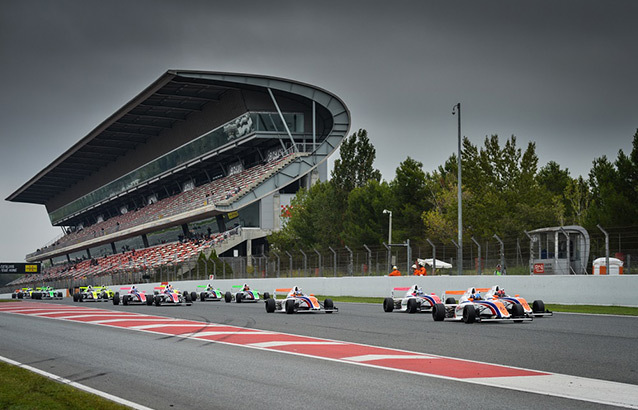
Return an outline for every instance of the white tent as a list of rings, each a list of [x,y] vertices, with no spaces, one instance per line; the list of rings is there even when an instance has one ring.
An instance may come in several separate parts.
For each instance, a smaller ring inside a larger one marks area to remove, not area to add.
[[[436,259],[436,268],[439,269],[450,269],[453,267],[452,264]],[[430,266],[433,266],[433,260],[432,258],[426,259],[420,259],[420,258],[416,260],[422,265],[426,264]]]

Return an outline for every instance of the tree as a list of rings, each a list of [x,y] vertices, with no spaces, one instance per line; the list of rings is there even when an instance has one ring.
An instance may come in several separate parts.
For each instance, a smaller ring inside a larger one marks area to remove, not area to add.
[[[393,235],[397,242],[404,242],[406,239],[419,240],[423,238],[425,231],[425,225],[421,217],[423,212],[432,208],[431,202],[427,200],[426,181],[425,174],[422,168],[423,164],[415,160],[408,156],[406,160],[402,162],[396,170],[395,178],[390,184],[392,193],[392,197],[387,204],[388,209],[393,210],[394,214],[393,220],[395,224],[393,231]]]
[[[349,137],[345,138],[340,147],[340,158],[335,161],[333,170],[331,174],[331,180],[337,189],[342,191],[348,193],[357,187],[362,187],[370,180],[381,181],[381,174],[379,170],[373,168],[373,164],[376,157],[376,150],[367,137],[367,131],[361,128],[357,133],[353,134]]]
[[[365,186],[354,189],[348,197],[348,204],[345,216],[343,235],[346,244],[352,247],[360,247],[364,244],[371,245],[377,245],[382,243],[387,237],[388,224],[386,215],[383,215],[383,209],[386,208],[391,196],[391,190],[388,184],[385,182],[380,183],[375,180],[370,180]]]

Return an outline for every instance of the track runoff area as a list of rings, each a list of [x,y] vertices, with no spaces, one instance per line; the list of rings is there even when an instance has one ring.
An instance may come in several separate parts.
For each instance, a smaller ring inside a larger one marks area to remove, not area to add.
[[[241,347],[288,354],[413,374],[487,386],[521,391],[615,406],[638,409],[638,385],[627,384],[480,362],[341,341],[213,323],[128,312],[114,311],[96,308],[32,302],[0,304],[0,313],[30,316],[124,329],[140,332],[147,332],[172,337],[186,338]]]

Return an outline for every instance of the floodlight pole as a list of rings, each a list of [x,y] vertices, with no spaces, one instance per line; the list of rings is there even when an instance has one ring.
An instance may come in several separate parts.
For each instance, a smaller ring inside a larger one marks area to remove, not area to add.
[[[392,211],[385,209],[383,210],[383,214],[389,214],[389,226],[388,241],[388,245],[391,245],[392,243]]]
[[[462,238],[463,233],[462,222],[462,188],[461,153],[461,105],[459,101],[453,108],[452,114],[454,115],[458,114],[458,138],[457,179],[458,185],[457,189],[458,203],[458,242],[457,251],[458,275],[462,275],[462,263],[463,259]]]

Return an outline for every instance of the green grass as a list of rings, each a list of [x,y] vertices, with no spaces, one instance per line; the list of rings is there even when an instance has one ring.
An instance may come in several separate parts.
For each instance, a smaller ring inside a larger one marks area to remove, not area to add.
[[[84,409],[108,410],[123,409],[128,409],[128,407],[112,402],[103,398],[77,389],[68,385],[54,381],[35,373],[0,361],[0,408],[10,410],[30,410],[45,409],[49,410]]]
[[[610,314],[619,315],[638,316],[638,307],[609,306],[587,305],[574,305],[552,304],[546,304],[546,308],[554,312],[586,313],[589,314]],[[335,302],[342,302],[377,303],[381,304],[384,298],[380,297],[363,297],[341,296],[329,296],[315,295],[320,300],[330,298]]]

